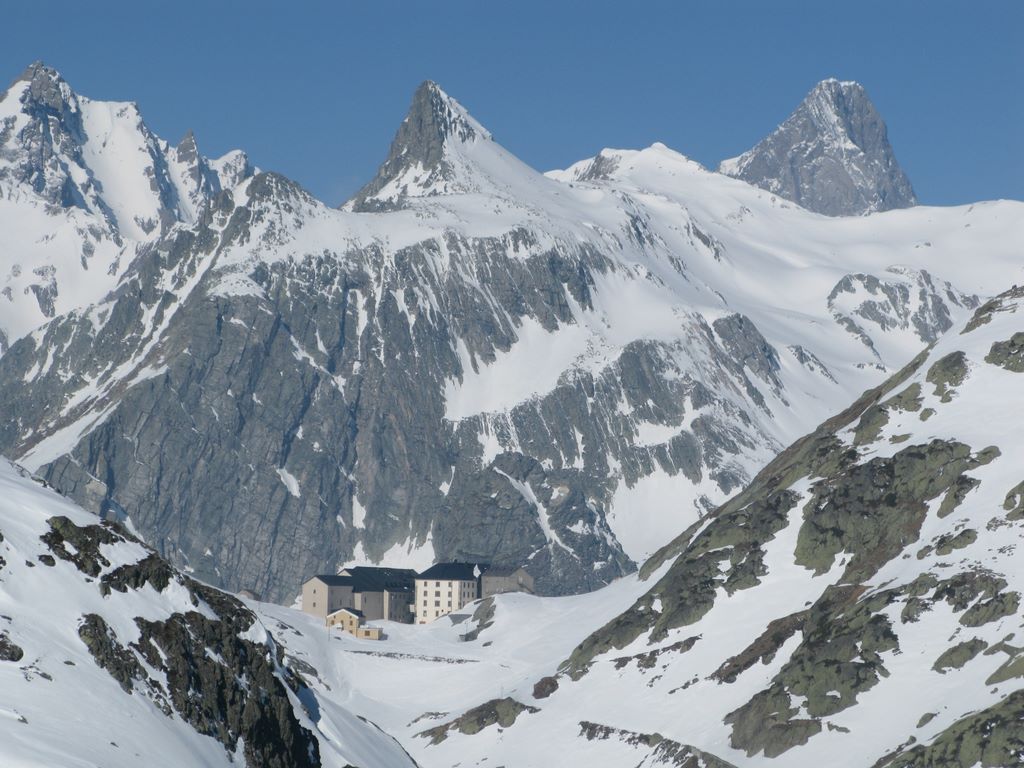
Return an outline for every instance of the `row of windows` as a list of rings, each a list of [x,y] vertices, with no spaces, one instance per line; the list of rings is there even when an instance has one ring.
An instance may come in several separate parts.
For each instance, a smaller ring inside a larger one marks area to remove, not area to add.
[[[475,582],[471,581],[447,581],[443,583],[450,588],[454,585],[458,585],[462,588],[471,588],[475,586]],[[435,581],[434,587],[442,587],[442,582],[440,581]],[[424,589],[429,589],[429,581],[422,584]]]

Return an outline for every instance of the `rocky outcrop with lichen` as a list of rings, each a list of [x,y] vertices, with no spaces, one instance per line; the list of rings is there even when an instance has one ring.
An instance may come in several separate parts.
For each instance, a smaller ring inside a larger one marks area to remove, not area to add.
[[[226,766],[239,763],[280,768],[351,764],[413,766],[398,746],[375,726],[342,712],[342,730],[337,731],[339,710],[322,714],[317,695],[293,668],[283,645],[274,639],[248,605],[171,567],[160,555],[119,524],[87,514],[17,466],[0,459],[0,516],[5,528],[0,547],[9,563],[0,573],[3,607],[0,611],[0,712],[12,715],[0,721],[0,732],[14,723],[15,731],[0,738],[0,762],[17,764],[86,762],[114,766],[162,763]]]
[[[982,306],[964,334],[937,342],[897,375],[779,455],[739,494],[645,563],[640,577],[658,576],[634,605],[578,645],[561,667],[559,696],[612,669],[635,669],[655,691],[664,686],[677,701],[717,696],[715,685],[736,690],[736,705],[718,715],[727,730],[730,753],[798,761],[851,745],[846,734],[872,746],[857,753],[880,766],[996,766],[1021,764],[1018,700],[1024,685],[1024,653],[1018,644],[1024,576],[1014,553],[1024,537],[1015,378],[1024,301],[1015,289]],[[920,710],[903,727],[904,740],[888,744],[863,730],[865,722],[885,723],[885,733],[897,733],[878,707],[882,695],[891,707],[917,706],[917,679],[929,679],[947,693],[940,712]],[[745,605],[778,605],[763,631],[723,642],[721,622],[737,599]],[[701,640],[673,666],[626,666],[624,659],[647,659],[675,649],[681,639],[712,637],[735,650],[714,663],[718,652]],[[805,604],[793,603],[793,594],[805,594]]]

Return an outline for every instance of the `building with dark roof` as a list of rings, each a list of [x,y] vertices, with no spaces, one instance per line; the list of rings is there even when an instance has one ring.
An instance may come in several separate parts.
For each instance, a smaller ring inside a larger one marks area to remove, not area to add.
[[[480,596],[481,575],[489,568],[486,564],[464,563],[437,563],[415,578],[415,597],[414,610],[417,624],[424,624],[460,609]]]
[[[472,563],[448,562],[446,563],[437,563],[418,575],[417,579],[465,580],[469,581],[477,578],[490,566]]]
[[[302,593],[302,607],[304,611],[323,618],[343,608],[349,608],[361,611],[366,618],[372,620],[383,619],[402,622],[411,622],[411,605],[414,593],[415,571],[408,569],[382,568],[367,566],[351,566],[334,575],[326,574],[314,576],[304,583]]]

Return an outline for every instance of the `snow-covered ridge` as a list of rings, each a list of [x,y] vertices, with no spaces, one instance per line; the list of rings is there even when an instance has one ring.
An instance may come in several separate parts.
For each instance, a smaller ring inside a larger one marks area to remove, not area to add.
[[[114,287],[135,256],[140,244],[159,237],[176,224],[193,225],[216,195],[254,172],[244,153],[235,151],[213,161],[201,155],[190,132],[176,148],[158,137],[146,126],[135,102],[103,102],[78,95],[55,70],[35,62],[0,95],[0,222],[5,246],[0,257],[0,351],[13,340],[56,315],[97,302]]]

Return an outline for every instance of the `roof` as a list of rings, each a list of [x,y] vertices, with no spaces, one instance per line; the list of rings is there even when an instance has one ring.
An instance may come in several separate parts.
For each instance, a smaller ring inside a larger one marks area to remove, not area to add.
[[[315,579],[321,581],[329,586],[349,586],[353,584],[353,581],[351,577],[347,576],[328,574],[320,574],[310,577],[307,582]]]
[[[477,578],[475,571],[478,567],[480,572],[486,572],[489,566],[485,564],[465,563],[437,563],[416,577],[419,580],[454,580],[471,581]]]
[[[390,568],[366,566],[353,566],[341,570],[342,578],[351,578],[354,592],[389,591],[401,591],[410,590],[417,573],[411,569]]]
[[[339,574],[318,574],[306,581],[317,579],[331,587],[350,586],[354,592],[380,592],[385,590],[394,592],[411,591],[417,573],[411,569],[383,568],[367,566],[353,566],[342,570]]]
[[[357,617],[362,618],[364,615],[362,611],[358,609],[348,607],[344,607],[332,612],[327,615],[334,615],[342,612],[346,612]]]

